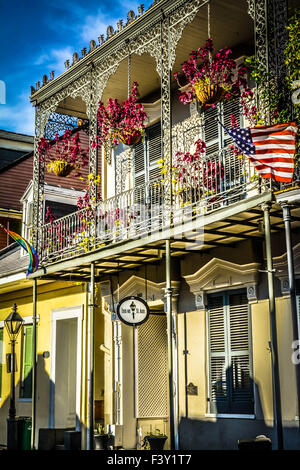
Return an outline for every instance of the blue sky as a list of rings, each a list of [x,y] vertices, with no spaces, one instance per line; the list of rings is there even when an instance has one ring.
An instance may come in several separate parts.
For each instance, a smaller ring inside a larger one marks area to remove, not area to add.
[[[106,27],[111,24],[116,30],[116,22],[120,19],[125,20],[130,9],[137,13],[137,8],[140,3],[144,3],[146,10],[152,2],[148,0],[143,2],[132,0],[38,0],[0,0],[0,42],[2,46],[0,50],[0,81],[4,82],[6,87],[6,97],[5,104],[0,104],[0,129],[29,134],[34,134],[34,111],[29,99],[31,85],[35,86],[37,81],[42,81],[42,76],[54,69],[56,77],[65,70],[64,63],[66,59],[72,59],[72,55],[76,50],[81,56],[81,49],[88,46],[92,38],[98,43],[98,36],[103,33],[106,37]]]

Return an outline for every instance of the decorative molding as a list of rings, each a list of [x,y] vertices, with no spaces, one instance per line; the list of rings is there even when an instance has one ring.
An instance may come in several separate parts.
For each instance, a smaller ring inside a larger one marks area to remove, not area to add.
[[[165,300],[164,296],[165,282],[160,283],[156,283],[150,280],[145,281],[145,279],[136,275],[132,275],[129,279],[124,282],[119,288],[119,293],[117,288],[113,293],[114,299],[114,303],[117,304],[118,300],[128,296],[136,296],[141,297],[148,302],[150,307],[157,305],[162,307]],[[172,286],[174,299],[177,303],[179,291],[180,285],[180,281],[172,281]],[[105,301],[110,307],[112,310],[111,298],[111,294],[103,296]],[[147,282],[147,300],[145,294],[146,286]]]
[[[281,286],[281,291],[283,295],[289,295],[289,288],[288,271],[287,256],[286,252],[281,255],[273,258],[273,266],[275,270],[275,276],[280,280]],[[300,243],[299,243],[293,247],[294,271],[296,277],[300,277]]]
[[[249,301],[257,301],[257,291],[256,286],[258,282],[258,270],[261,264],[257,263],[252,263],[241,265],[231,262],[223,260],[217,258],[213,258],[193,274],[185,276],[183,277],[189,286],[191,291],[195,296],[196,307],[200,309],[205,308],[206,302],[206,293],[231,288],[247,287],[247,296]]]
[[[116,194],[121,194],[126,188],[126,184],[127,176],[130,174],[132,165],[132,155],[133,151],[131,147],[129,147],[122,152],[116,156]]]

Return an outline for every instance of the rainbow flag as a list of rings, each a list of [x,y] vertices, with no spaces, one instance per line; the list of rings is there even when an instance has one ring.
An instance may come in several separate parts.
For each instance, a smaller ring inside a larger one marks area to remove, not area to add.
[[[26,275],[28,275],[36,271],[38,267],[39,263],[39,259],[37,254],[32,245],[28,243],[25,239],[18,234],[5,228],[1,223],[0,227],[6,231],[29,255],[29,265],[27,270]]]

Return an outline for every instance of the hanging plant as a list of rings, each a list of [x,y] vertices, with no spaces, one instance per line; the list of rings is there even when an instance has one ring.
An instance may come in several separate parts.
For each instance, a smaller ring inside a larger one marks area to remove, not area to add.
[[[80,147],[80,139],[79,132],[72,134],[72,130],[65,130],[64,134],[60,137],[56,133],[54,140],[54,153],[48,151],[52,148],[52,144],[45,138],[41,138],[38,144],[38,153],[41,159],[42,159],[46,162],[46,166],[49,173],[53,173],[57,176],[64,177],[68,176],[73,170],[78,170],[88,164],[88,157],[87,152]]]
[[[132,87],[130,96],[120,104],[117,99],[110,98],[106,107],[106,109],[102,101],[99,102],[97,116],[98,124],[100,132],[94,145],[107,145],[115,147],[121,142],[124,144],[131,146],[137,144],[145,134],[145,123],[147,116],[141,103],[138,103],[138,99],[139,95],[137,82],[134,82]]]
[[[213,106],[221,100],[227,100],[245,93],[249,95],[250,91],[247,85],[247,68],[243,64],[238,67],[235,61],[232,57],[232,51],[227,47],[220,49],[213,58],[214,49],[212,39],[206,39],[205,45],[197,50],[192,52],[189,59],[182,63],[182,70],[188,82],[187,91],[182,91],[179,98],[181,102],[185,104],[197,99],[204,107]],[[174,75],[180,87],[183,88],[179,83],[178,72]]]

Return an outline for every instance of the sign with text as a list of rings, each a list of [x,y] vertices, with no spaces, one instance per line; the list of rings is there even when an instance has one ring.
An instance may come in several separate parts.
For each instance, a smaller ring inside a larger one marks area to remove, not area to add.
[[[149,315],[149,308],[146,302],[142,298],[134,296],[130,296],[121,300],[117,306],[117,315],[120,320],[124,323],[131,326],[137,326],[143,323],[148,319]]]

